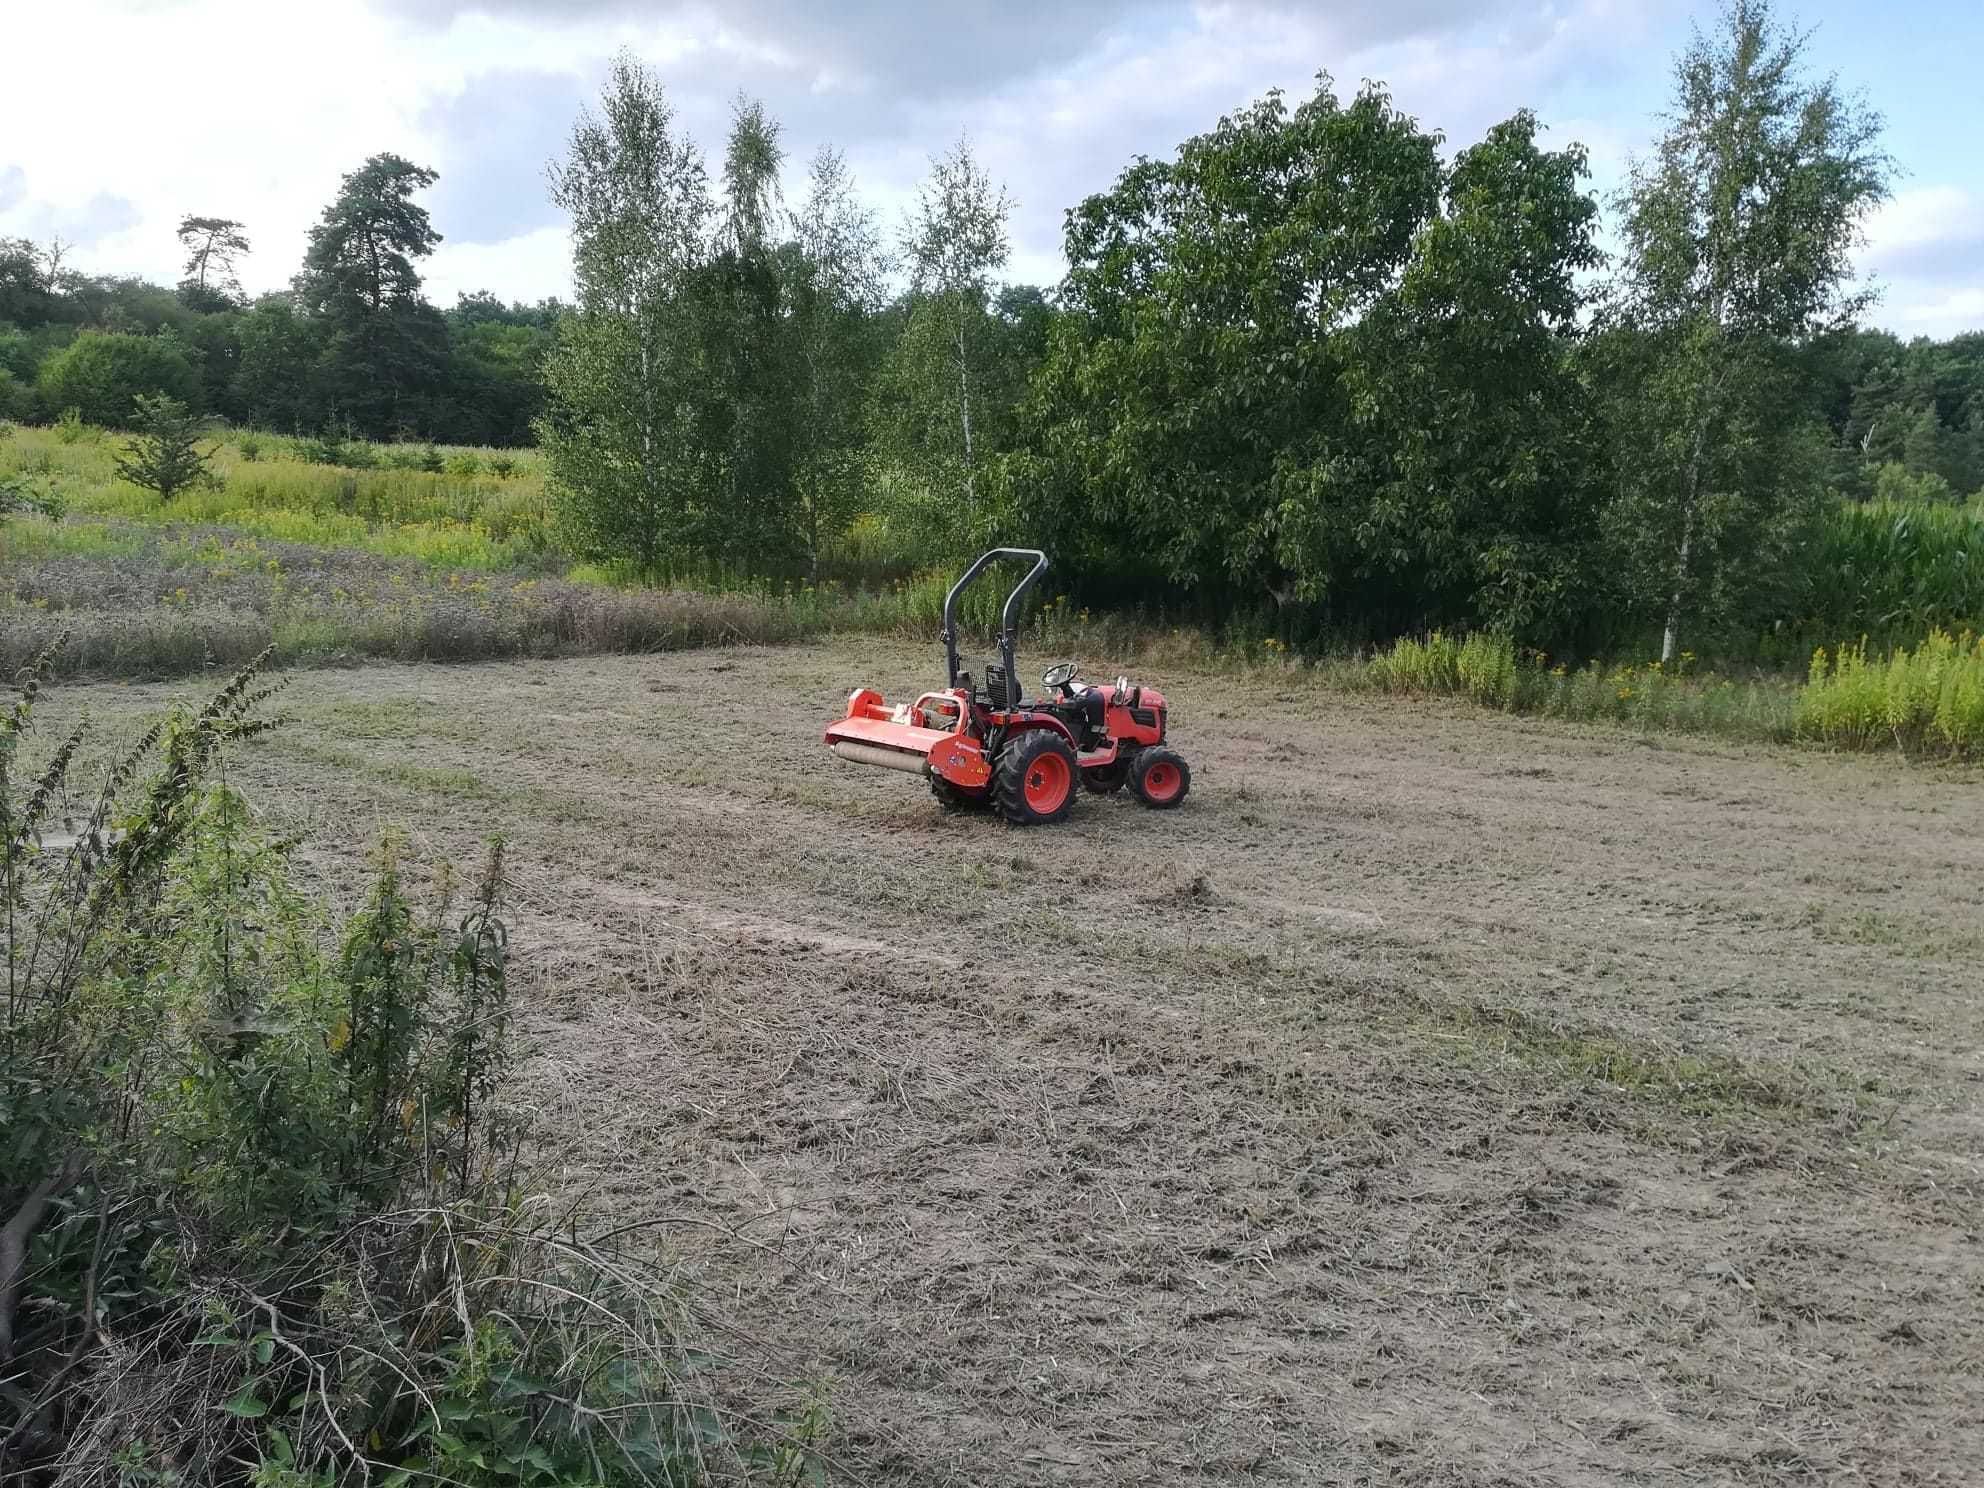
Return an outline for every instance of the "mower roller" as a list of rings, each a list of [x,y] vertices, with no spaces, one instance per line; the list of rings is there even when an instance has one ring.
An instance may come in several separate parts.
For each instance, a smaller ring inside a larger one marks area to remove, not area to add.
[[[1128,786],[1144,805],[1164,810],[1181,804],[1190,789],[1191,772],[1184,759],[1165,746],[1168,712],[1163,694],[1120,677],[1111,685],[1081,685],[1073,660],[1055,664],[1042,675],[1042,696],[1025,699],[1016,673],[1015,638],[1021,598],[1049,570],[1048,558],[1040,550],[998,548],[981,555],[948,591],[942,615],[948,686],[891,708],[877,691],[863,687],[850,694],[845,715],[826,729],[825,742],[841,760],[922,775],[946,810],[992,809],[1016,825],[1041,825],[1065,820],[1081,787],[1103,795]],[[997,642],[999,656],[977,680],[959,666],[957,615],[959,595],[994,562],[1006,558],[1031,560],[1031,568],[1005,600]]]

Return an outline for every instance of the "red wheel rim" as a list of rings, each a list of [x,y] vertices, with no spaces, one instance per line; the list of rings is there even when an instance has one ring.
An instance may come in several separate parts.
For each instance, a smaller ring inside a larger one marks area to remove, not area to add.
[[[1169,801],[1177,795],[1182,782],[1180,770],[1173,764],[1161,761],[1151,765],[1144,775],[1145,794],[1151,799],[1158,801]]]
[[[1058,753],[1044,752],[1028,764],[1024,785],[1024,795],[1028,806],[1035,812],[1046,814],[1058,810],[1065,800],[1072,786],[1072,773],[1066,760]]]

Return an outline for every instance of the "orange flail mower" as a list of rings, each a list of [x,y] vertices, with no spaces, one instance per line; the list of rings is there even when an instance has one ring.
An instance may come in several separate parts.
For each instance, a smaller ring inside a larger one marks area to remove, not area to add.
[[[1119,677],[1113,685],[1081,685],[1073,661],[1059,663],[1043,673],[1041,696],[1026,700],[1016,675],[1015,632],[1021,597],[1048,571],[1048,558],[1038,550],[1000,548],[981,555],[950,589],[945,602],[942,634],[947,660],[947,687],[891,708],[874,689],[857,689],[848,699],[846,715],[826,729],[825,743],[843,760],[923,775],[940,805],[949,810],[994,809],[1015,825],[1057,823],[1071,812],[1079,784],[1098,794],[1112,793],[1127,784],[1143,803],[1154,808],[1175,808],[1190,789],[1190,766],[1165,744],[1168,711],[1164,695]],[[1005,601],[998,640],[999,661],[986,663],[981,681],[959,667],[956,615],[958,597],[989,565],[1002,558],[1032,559],[1032,567]]]

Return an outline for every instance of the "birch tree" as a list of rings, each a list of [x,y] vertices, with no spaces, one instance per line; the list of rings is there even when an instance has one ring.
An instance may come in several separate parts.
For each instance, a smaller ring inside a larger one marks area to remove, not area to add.
[[[704,259],[713,209],[702,156],[676,129],[674,115],[659,80],[627,52],[614,62],[597,113],[585,112],[573,130],[566,159],[550,169],[553,201],[571,215],[577,309],[565,319],[545,370],[549,407],[538,428],[563,524],[576,551],[590,558],[628,561],[652,575],[669,554],[697,546],[703,521],[697,421],[702,383],[692,279]]]
[[[1877,148],[1880,120],[1829,78],[1814,79],[1804,70],[1806,37],[1781,26],[1767,0],[1731,0],[1711,35],[1699,32],[1676,62],[1674,104],[1655,155],[1637,163],[1622,198],[1624,254],[1621,341],[1628,365],[1620,407],[1622,548],[1635,556],[1641,592],[1654,591],[1663,622],[1662,660],[1675,658],[1684,624],[1729,602],[1731,591],[1762,572],[1770,545],[1802,494],[1817,490],[1798,449],[1810,418],[1801,413],[1791,354],[1802,342],[1847,323],[1869,300],[1854,283],[1852,258],[1868,212],[1885,197],[1889,164]]]
[[[790,219],[796,258],[791,278],[791,301],[797,356],[793,459],[798,522],[810,573],[817,579],[822,548],[855,514],[864,493],[866,431],[861,414],[874,352],[873,319],[883,303],[884,255],[874,213],[862,204],[842,154],[824,146],[811,161],[807,197]]]
[[[968,138],[961,137],[951,150],[936,159],[902,231],[902,248],[910,270],[912,291],[920,300],[917,313],[935,322],[940,329],[950,361],[959,438],[957,475],[968,522],[976,516],[979,455],[974,433],[974,406],[983,352],[975,333],[984,326],[991,276],[1006,264],[1010,253],[1008,222],[1012,203],[1003,186],[995,186],[973,155]]]
[[[698,284],[707,390],[699,423],[712,486],[722,492],[721,509],[713,512],[706,536],[708,554],[732,572],[756,572],[778,567],[794,555],[792,446],[794,441],[792,326],[786,302],[790,263],[779,236],[783,223],[780,176],[784,158],[780,128],[757,101],[738,96],[722,162],[723,199],[714,250]]]

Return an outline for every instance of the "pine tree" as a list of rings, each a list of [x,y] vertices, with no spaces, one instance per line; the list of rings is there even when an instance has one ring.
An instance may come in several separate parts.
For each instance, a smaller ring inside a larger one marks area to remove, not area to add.
[[[132,484],[155,492],[167,503],[181,490],[219,486],[219,477],[209,468],[213,448],[203,451],[198,447],[203,422],[181,403],[169,397],[140,395],[136,400],[137,433],[114,459],[118,475]]]

